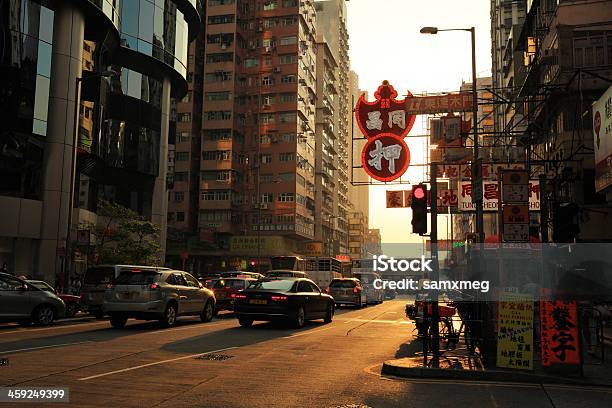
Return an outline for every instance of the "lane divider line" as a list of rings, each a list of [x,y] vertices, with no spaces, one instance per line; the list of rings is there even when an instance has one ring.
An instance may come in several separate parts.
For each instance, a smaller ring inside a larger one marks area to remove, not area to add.
[[[82,344],[86,343],[90,343],[93,341],[79,341],[81,342],[66,343],[51,345],[42,346],[29,348],[17,349],[14,350],[0,351],[0,355],[2,355],[12,353],[22,352],[43,349],[52,348],[65,346]]]
[[[88,377],[79,378],[78,381],[87,381],[89,380],[107,376],[135,370],[148,367],[167,363],[177,361],[198,357],[227,350],[240,348],[236,346],[234,347],[229,347],[191,355],[179,357],[172,359],[163,360],[151,363],[141,365],[113,371],[90,376]]]

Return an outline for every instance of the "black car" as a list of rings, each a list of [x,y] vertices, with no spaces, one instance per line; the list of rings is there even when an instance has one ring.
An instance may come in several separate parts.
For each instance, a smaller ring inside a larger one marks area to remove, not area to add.
[[[310,279],[298,278],[290,278],[286,279],[262,280],[253,283],[245,290],[235,295],[234,312],[241,326],[249,328],[255,320],[266,321],[288,321],[298,328],[303,327],[306,320],[323,319],[327,323],[331,322],[334,314],[334,301],[333,297],[321,291],[319,287]]]

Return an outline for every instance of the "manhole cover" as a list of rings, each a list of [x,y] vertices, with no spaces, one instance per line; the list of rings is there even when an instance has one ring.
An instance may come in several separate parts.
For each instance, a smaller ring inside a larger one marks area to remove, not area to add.
[[[222,354],[216,354],[210,353],[212,354],[207,354],[196,357],[194,358],[196,359],[207,360],[220,361],[224,361],[233,358],[233,356]]]

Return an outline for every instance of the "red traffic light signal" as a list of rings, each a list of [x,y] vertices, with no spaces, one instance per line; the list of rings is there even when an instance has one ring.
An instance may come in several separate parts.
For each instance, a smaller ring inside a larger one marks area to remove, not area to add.
[[[427,186],[424,184],[420,184],[412,187],[412,200],[411,204],[412,214],[412,221],[413,233],[423,234],[427,233]]]

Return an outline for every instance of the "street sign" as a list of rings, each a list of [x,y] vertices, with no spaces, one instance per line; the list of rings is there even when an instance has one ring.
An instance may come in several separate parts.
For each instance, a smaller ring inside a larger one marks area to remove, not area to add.
[[[529,189],[529,173],[525,170],[504,170],[502,174],[502,200],[506,203],[527,203],[529,200],[530,187]]]
[[[441,113],[464,112],[472,110],[472,92],[465,92],[463,93],[459,93],[421,97],[414,97],[410,95],[405,100],[405,109],[408,114],[426,114]]]
[[[386,207],[389,208],[403,208],[405,204],[404,197],[404,191],[386,191]]]
[[[503,242],[528,242],[529,238],[529,224],[504,224],[503,229]]]
[[[529,204],[521,205],[514,204],[510,205],[503,205],[503,224],[529,224]]]

